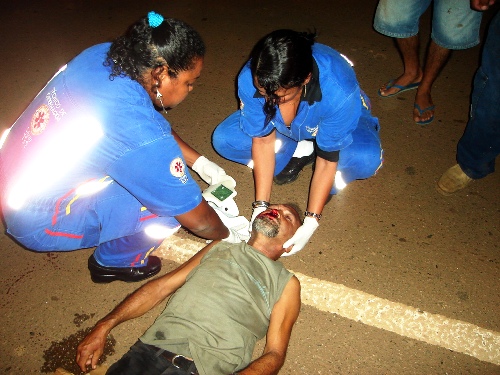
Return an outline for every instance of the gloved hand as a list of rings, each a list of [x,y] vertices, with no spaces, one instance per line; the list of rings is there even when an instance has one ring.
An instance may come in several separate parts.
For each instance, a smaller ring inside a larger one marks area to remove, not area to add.
[[[193,163],[192,168],[207,184],[212,185],[216,184],[224,180],[224,176],[227,176],[226,172],[219,166],[205,157],[201,156]]]
[[[250,237],[248,231],[248,220],[243,216],[227,216],[224,211],[223,211],[212,202],[208,202],[209,204],[215,211],[223,223],[228,229],[230,233],[228,237],[223,239],[223,241],[234,243],[238,243],[242,241],[247,241]]]
[[[262,206],[264,207],[258,207],[253,209],[251,219],[249,223],[248,230],[248,232],[252,232],[252,228],[253,222],[258,215],[268,209],[269,208]]]
[[[315,218],[311,217],[305,217],[302,226],[300,226],[292,237],[287,241],[283,245],[284,250],[285,249],[293,245],[292,249],[287,253],[283,253],[282,256],[289,256],[294,254],[303,249],[303,248],[307,243],[312,236],[315,231],[319,226],[318,222]]]

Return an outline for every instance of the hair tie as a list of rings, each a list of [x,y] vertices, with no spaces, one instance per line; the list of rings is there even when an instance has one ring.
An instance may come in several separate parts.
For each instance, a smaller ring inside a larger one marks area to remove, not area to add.
[[[153,11],[150,11],[148,14],[148,18],[149,26],[153,28],[160,26],[164,19],[165,18],[161,15]]]

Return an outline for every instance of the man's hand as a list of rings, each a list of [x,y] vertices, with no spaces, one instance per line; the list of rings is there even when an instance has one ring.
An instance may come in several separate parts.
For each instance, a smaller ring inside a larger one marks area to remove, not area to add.
[[[192,168],[207,184],[212,185],[216,184],[224,180],[224,177],[227,176],[225,171],[219,166],[215,163],[209,160],[205,156],[201,156],[193,163]]]
[[[303,249],[319,225],[318,221],[312,217],[306,217],[303,222],[302,226],[300,226],[292,237],[287,241],[283,244],[283,248],[287,249],[291,246],[293,246],[291,250],[282,254],[282,256],[289,256],[294,254]]]
[[[91,369],[95,369],[97,365],[99,359],[103,353],[106,341],[107,331],[101,329],[96,326],[84,339],[78,346],[77,349],[76,362],[83,372],[87,371],[89,365]]]
[[[485,11],[489,9],[489,7],[495,4],[496,0],[470,0],[471,8],[475,10],[481,11]]]

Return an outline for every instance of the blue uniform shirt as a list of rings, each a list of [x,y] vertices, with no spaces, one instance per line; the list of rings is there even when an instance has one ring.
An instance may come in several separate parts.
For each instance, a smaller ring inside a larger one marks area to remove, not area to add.
[[[286,126],[279,111],[269,124],[265,125],[265,116],[263,109],[265,99],[256,94],[256,89],[254,85],[249,62],[244,67],[238,77],[238,90],[241,111],[240,124],[242,131],[251,137],[260,137],[268,135],[273,129],[286,136],[297,141],[315,139],[319,149],[325,152],[338,151],[347,147],[352,143],[352,134],[358,123],[362,109],[362,103],[360,89],[353,69],[347,60],[339,53],[326,45],[315,43],[312,48],[315,67],[311,80],[308,84],[306,97],[301,100],[296,116],[289,127]]]
[[[12,127],[1,150],[3,204],[18,209],[30,208],[35,201],[39,213],[53,211],[55,202],[89,181],[118,183],[152,213],[161,216],[173,216],[185,213],[196,207],[201,201],[201,190],[190,175],[180,149],[172,135],[170,125],[155,108],[146,90],[137,82],[127,77],[109,78],[111,68],[103,66],[110,43],[94,46],[82,52],[50,80]],[[85,199],[81,194],[74,199]]]

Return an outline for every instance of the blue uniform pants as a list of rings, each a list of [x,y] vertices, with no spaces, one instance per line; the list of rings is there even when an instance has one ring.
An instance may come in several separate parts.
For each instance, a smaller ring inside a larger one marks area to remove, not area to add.
[[[379,135],[379,124],[377,119],[371,116],[369,111],[363,111],[356,128],[352,133],[353,141],[349,146],[341,150],[337,170],[341,172],[343,180],[346,184],[354,180],[367,178],[375,174],[382,164],[383,156]],[[212,139],[214,148],[222,157],[248,166],[252,158],[252,138],[243,132],[239,126],[240,112],[236,111],[222,122],[215,130]],[[276,153],[274,176],[280,173],[290,160],[297,146],[297,141],[276,132],[277,142],[282,143]],[[331,194],[337,193],[336,188],[332,186]]]
[[[4,209],[4,214],[9,234],[29,249],[42,252],[57,251],[68,251],[97,246],[94,255],[100,265],[111,267],[140,267],[146,265],[149,254],[170,234],[175,233],[180,226],[174,217],[158,217],[149,211],[126,190],[114,181],[100,191],[86,196],[71,191],[59,198],[31,201],[19,210]],[[160,235],[154,235],[155,229],[160,231]]]
[[[463,171],[470,177],[474,179],[480,179],[493,172],[495,167],[495,159],[500,153],[500,12],[496,13],[490,25],[483,51],[481,64],[474,78],[470,116],[464,133],[457,146],[457,160]]]

